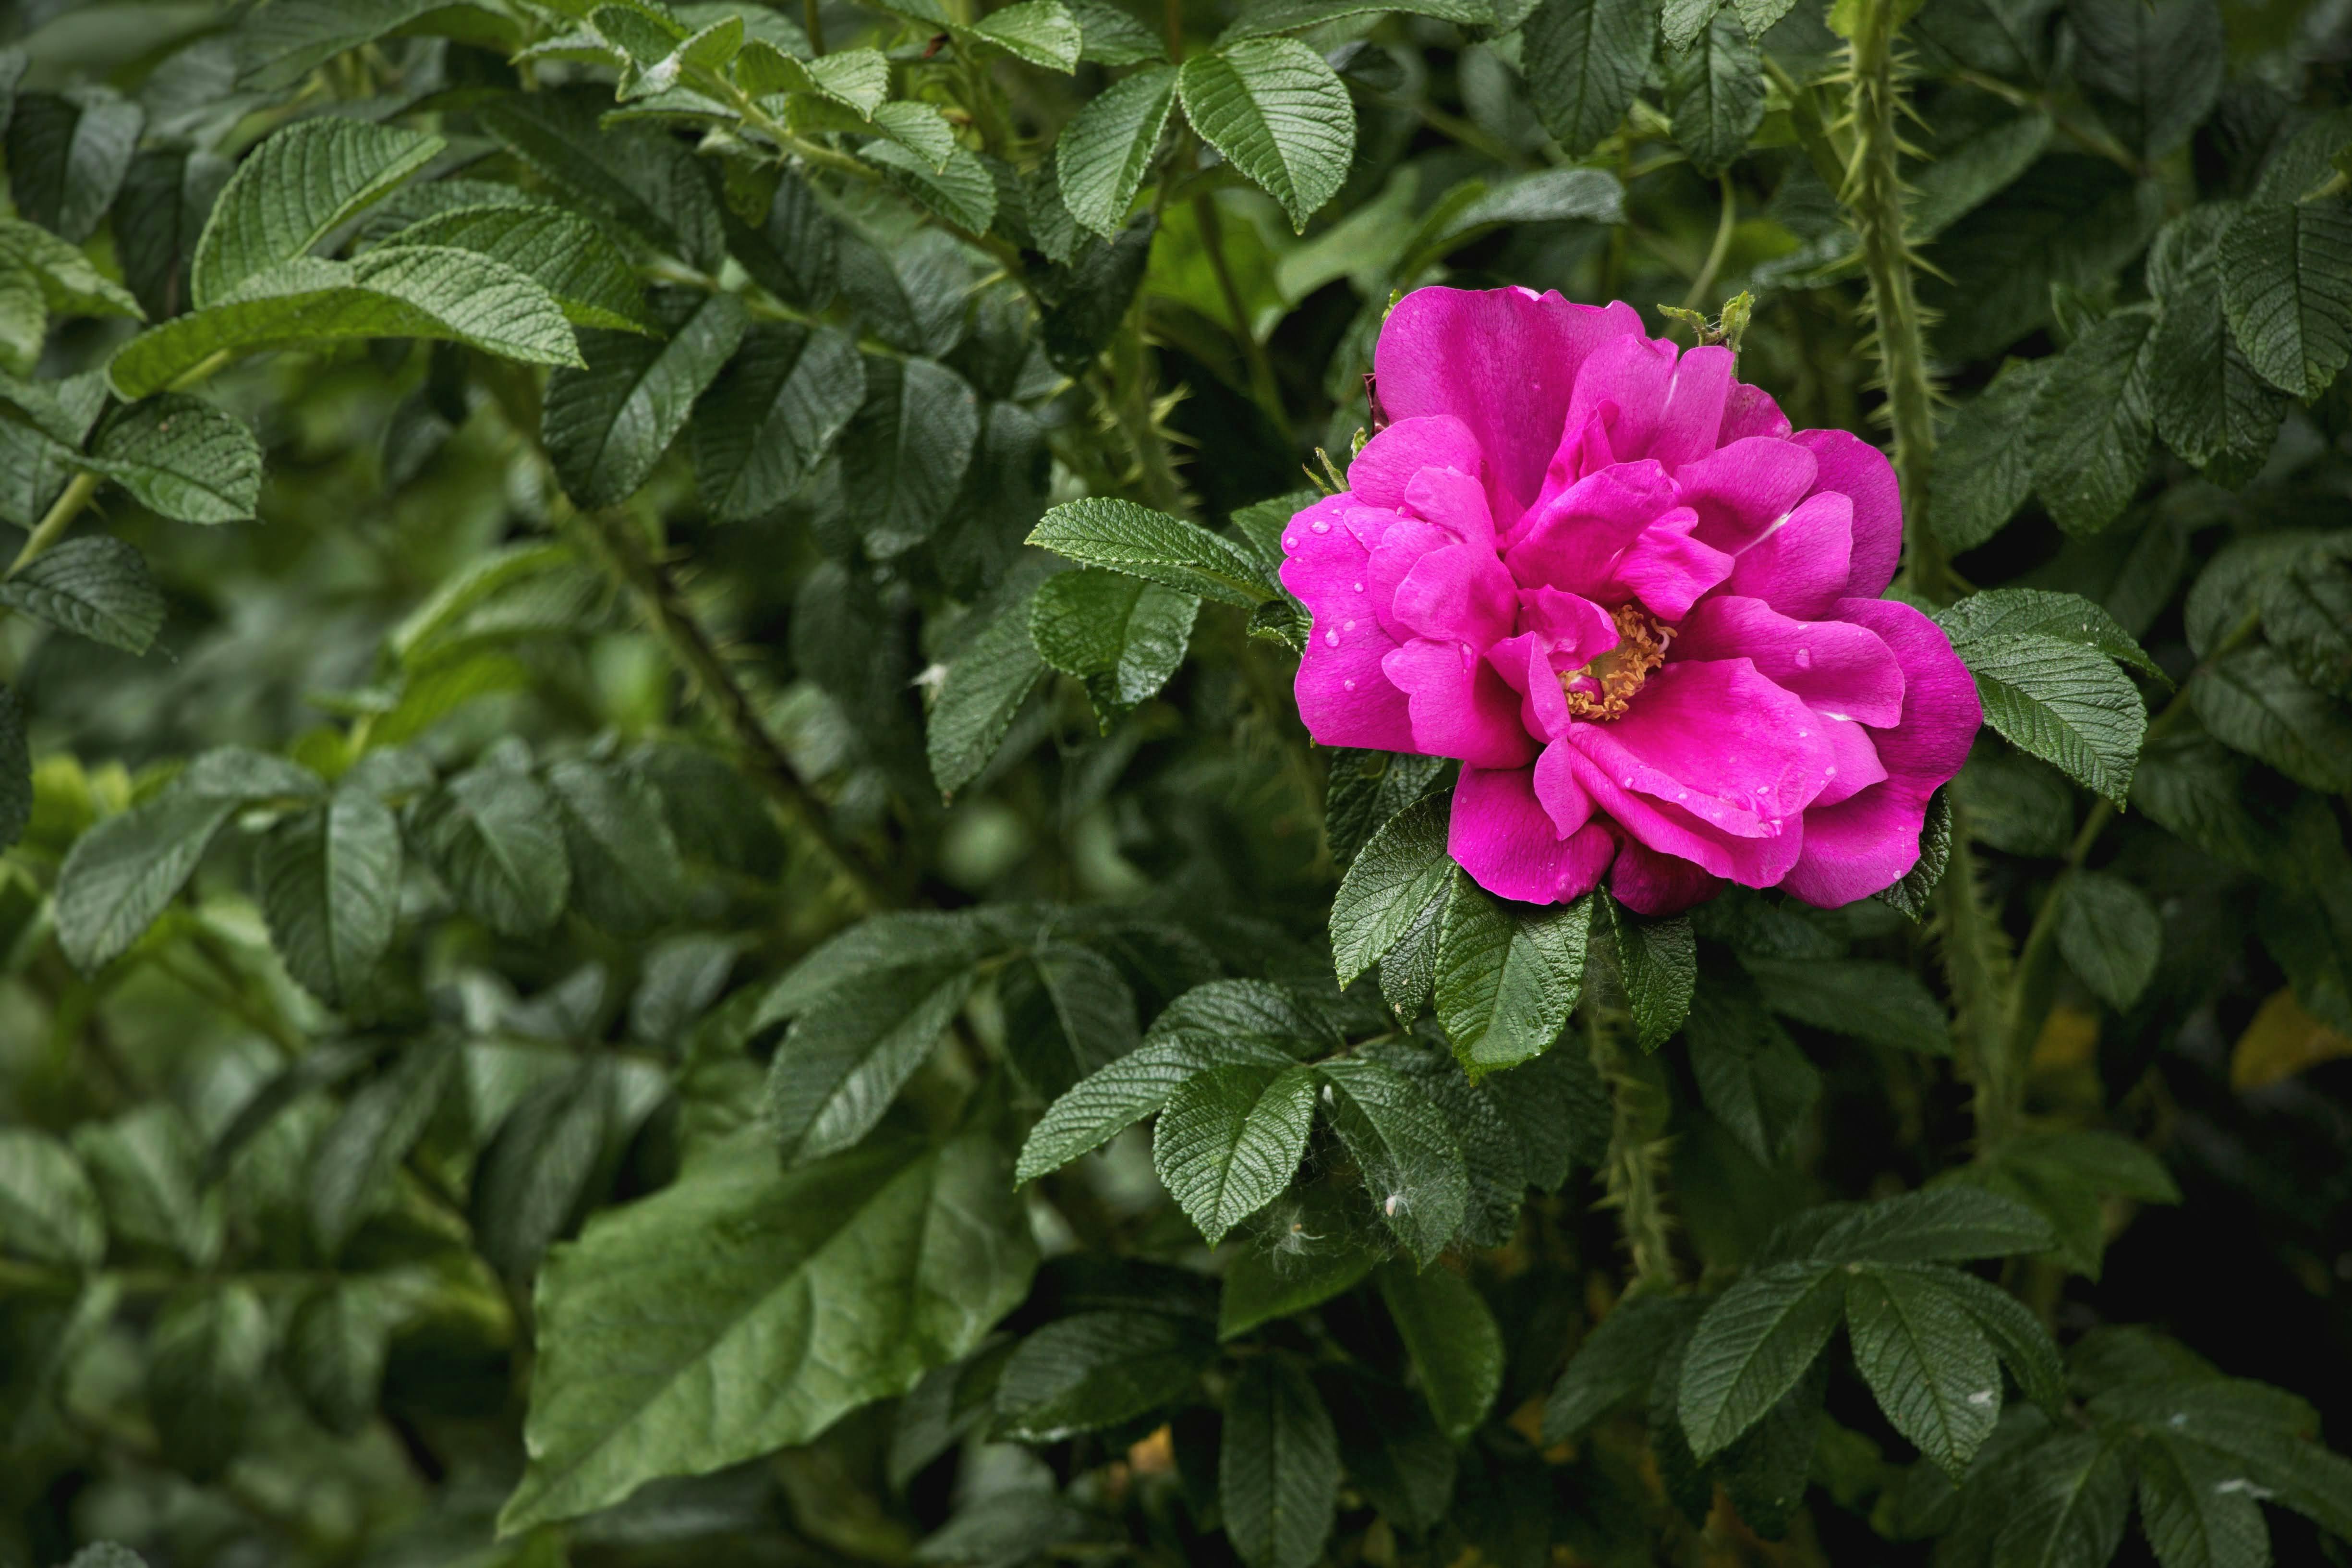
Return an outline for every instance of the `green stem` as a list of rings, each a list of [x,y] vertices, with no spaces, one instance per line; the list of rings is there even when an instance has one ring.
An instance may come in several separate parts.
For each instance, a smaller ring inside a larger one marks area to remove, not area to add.
[[[1192,196],[1192,206],[1211,268],[1232,321],[1233,329],[1244,350],[1255,399],[1274,425],[1286,446],[1293,442],[1293,432],[1268,353],[1255,331],[1225,253],[1221,219],[1212,193],[1201,192]]]
[[[821,9],[821,0],[803,0],[803,27],[809,42],[813,57],[823,57],[826,51]]]
[[[96,493],[103,480],[100,475],[88,470],[78,472],[35,527],[0,580],[14,579],[58,542]]]
[[[1728,169],[1718,175],[1721,206],[1717,229],[1711,248],[1683,302],[1683,310],[1698,310],[1714,283],[1727,255],[1737,224],[1737,195]]]
[[[1997,1145],[2013,1133],[2021,1098],[2005,1040],[2006,997],[2011,973],[2010,941],[1985,894],[1964,811],[1954,803],[1950,858],[1933,899],[1939,949],[1955,1010],[1953,1034],[1961,1076],[1973,1086],[1972,1113],[1980,1151]]]
[[[572,513],[578,535],[609,576],[628,590],[674,662],[690,680],[747,761],[755,780],[781,810],[795,837],[824,862],[857,908],[870,910],[887,905],[883,882],[856,849],[835,834],[826,807],[800,779],[781,745],[760,717],[751,699],[696,618],[671,574],[653,555],[625,513],[602,510]]]
[[[1673,1289],[1678,1280],[1670,1239],[1671,1220],[1664,1201],[1664,1182],[1672,1142],[1665,1135],[1671,1100],[1654,1061],[1629,1051],[1624,1045],[1630,1022],[1612,970],[1603,963],[1589,964],[1582,1012],[1590,1056],[1611,1097],[1612,1125],[1603,1169],[1606,1195],[1602,1204],[1619,1210],[1620,1228],[1634,1269],[1632,1291],[1662,1292]]]
[[[1934,603],[1951,597],[1947,558],[1927,525],[1929,478],[1936,437],[1922,315],[1916,300],[1903,210],[1898,127],[1902,108],[1894,47],[1898,20],[1897,0],[1863,0],[1851,38],[1851,118],[1855,140],[1842,194],[1860,241],[1895,443],[1894,458],[1906,517],[1906,551],[1913,589]]]

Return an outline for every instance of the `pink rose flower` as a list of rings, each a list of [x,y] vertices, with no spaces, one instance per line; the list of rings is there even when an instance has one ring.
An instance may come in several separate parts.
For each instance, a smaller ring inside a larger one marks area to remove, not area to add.
[[[1735,380],[1730,352],[1649,339],[1629,306],[1588,307],[1519,288],[1477,292],[1431,287],[1401,300],[1382,326],[1374,365],[1381,427],[1349,466],[1350,489],[1299,511],[1285,532],[1282,579],[1313,616],[1295,688],[1304,721],[1319,743],[1460,758],[1449,851],[1483,888],[1511,900],[1568,902],[1601,882],[1634,910],[1670,914],[1717,894],[1727,879],[1833,908],[1892,885],[1913,868],[1928,797],[1959,769],[1981,720],[1976,688],[1942,630],[1915,608],[1881,598],[1901,554],[1901,499],[1887,458],[1851,433],[1792,429],[1770,396]]]

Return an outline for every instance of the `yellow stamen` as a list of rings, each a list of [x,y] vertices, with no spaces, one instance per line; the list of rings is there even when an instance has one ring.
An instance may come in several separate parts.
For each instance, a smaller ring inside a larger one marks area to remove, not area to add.
[[[1664,664],[1666,649],[1679,628],[1661,622],[1632,602],[1615,608],[1612,616],[1621,637],[1616,647],[1580,668],[1559,677],[1571,716],[1588,721],[1603,721],[1622,717],[1628,710],[1631,699]]]

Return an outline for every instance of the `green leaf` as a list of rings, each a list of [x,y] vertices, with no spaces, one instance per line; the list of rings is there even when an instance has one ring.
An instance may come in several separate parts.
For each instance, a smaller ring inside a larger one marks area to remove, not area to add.
[[[1638,1294],[1620,1301],[1583,1340],[1546,1401],[1542,1432],[1546,1443],[1571,1442],[1609,1412],[1649,1389],[1664,1357],[1690,1332],[1704,1304],[1694,1298]]]
[[[655,302],[665,337],[654,339],[635,332],[591,330],[581,334],[584,368],[561,367],[550,374],[541,433],[559,479],[576,505],[590,509],[614,506],[638,490],[690,416],[695,404],[743,340],[751,320],[741,301],[730,293],[667,292]]]
[[[1324,814],[1326,833],[1335,861],[1350,862],[1378,829],[1432,788],[1445,769],[1446,759],[1402,753],[1341,749],[1331,752]]]
[[[896,555],[931,537],[946,518],[958,495],[981,432],[978,398],[963,378],[929,359],[866,358],[865,400],[841,437],[842,476],[849,493],[857,497],[867,550],[879,558]]]
[[[1871,896],[1916,922],[1925,918],[1930,907],[1929,900],[1940,882],[1948,862],[1952,845],[1954,816],[1949,788],[1938,788],[1929,798],[1919,834],[1919,858],[1903,878]]]
[[[2157,182],[2140,180],[2102,159],[2071,153],[2047,154],[2004,191],[1952,225],[1926,256],[1942,273],[1920,279],[1921,303],[1941,317],[1934,331],[1935,347],[1952,361],[1991,357],[2051,319],[2053,284],[2094,289],[2140,250],[2163,219],[2164,199]],[[2021,45],[2039,50],[2037,28]]]
[[[263,461],[257,440],[243,420],[197,398],[167,393],[120,410],[101,423],[94,440],[90,465],[124,487],[142,504],[163,516],[194,523],[220,523],[251,519],[258,503]]]
[[[244,19],[237,31],[238,85],[273,91],[295,87],[314,69],[335,57],[374,41],[440,7],[446,0],[381,0],[361,8],[335,0],[271,0]]]
[[[1326,1103],[1334,1126],[1357,1163],[1374,1205],[1391,1230],[1423,1267],[1452,1244],[1467,1214],[1469,1182],[1461,1144],[1442,1113],[1411,1079],[1370,1059],[1340,1058],[1318,1064],[1335,1096]]]
[[[1990,384],[1955,416],[1937,449],[1929,504],[1929,526],[1948,552],[1956,553],[1972,549],[1991,538],[2010,519],[2032,489],[2033,466],[2031,436],[2034,405],[2057,360],[2053,357],[2029,361],[2007,360]]]
[[[2221,14],[2212,0],[2070,0],[2066,12],[2077,47],[2070,69],[2107,123],[2137,156],[2150,163],[2179,148],[2212,107],[2222,84],[2227,52]]]
[[[562,821],[547,791],[525,772],[481,764],[447,781],[442,787],[410,803],[403,820],[406,839],[468,910],[499,933],[517,937],[533,936],[552,925],[562,913],[572,884]]]
[[[170,1101],[152,1101],[110,1122],[84,1122],[73,1131],[72,1146],[100,1198],[110,1231],[118,1241],[167,1254],[197,1269],[210,1268],[217,1260],[223,1239],[223,1217],[217,1194],[205,1194],[198,1184],[202,1148],[184,1114]]]
[[[2130,1009],[2154,976],[2161,954],[2163,933],[2161,917],[2146,894],[2122,878],[2100,872],[2078,871],[2068,878],[2058,911],[2056,942],[2067,963],[2097,995],[2119,1011]]]
[[[1344,1231],[1345,1217],[1334,1212],[1328,1216],[1328,1229],[1311,1206],[1294,1226],[1277,1232],[1263,1245],[1244,1247],[1226,1268],[1221,1295],[1218,1339],[1234,1340],[1270,1321],[1303,1312],[1347,1291],[1362,1279],[1381,1260],[1374,1247]]]
[[[192,874],[217,830],[239,809],[239,800],[168,793],[102,821],[77,840],[58,873],[55,914],[59,942],[68,959],[85,974],[95,973],[122,954],[163,912]]]
[[[2262,1509],[2232,1458],[2175,1438],[2159,1427],[2133,1450],[2142,1529],[2163,1568],[2259,1568],[2270,1561],[2269,1531]]]
[[[1422,1402],[1404,1390],[1364,1375],[1325,1369],[1315,1379],[1336,1426],[1343,1467],[1349,1481],[1381,1513],[1391,1527],[1423,1535],[1445,1517],[1454,1497],[1458,1462],[1456,1449],[1435,1426]]]
[[[865,400],[865,367],[853,341],[838,329],[760,321],[751,327],[734,358],[703,395],[689,427],[700,498],[721,521],[741,521],[765,516],[782,505],[820,462]]]
[[[1077,1434],[1118,1425],[1184,1399],[1214,1353],[1214,1344],[1198,1324],[1174,1313],[1138,1310],[1081,1312],[1047,1324],[1023,1341],[1005,1363],[995,1391],[998,1433],[1019,1441],[1042,1444],[1062,1441]]]
[[[107,1238],[104,1216],[97,1194],[70,1151],[61,1142],[38,1130],[0,1128],[0,1245],[36,1260],[85,1268],[96,1267],[104,1258]]]
[[[2021,750],[2054,764],[2088,787],[2116,802],[2126,799],[2147,722],[2146,708],[2128,679],[2103,654],[2073,642],[2041,634],[2003,634],[1956,642],[1956,648],[1976,679],[1987,723]]]
[[[389,950],[397,921],[402,850],[397,824],[388,806],[364,791],[343,789],[324,808],[285,818],[263,839],[257,860],[256,879],[274,944],[294,979],[332,1006],[345,1005],[365,993],[376,965]]]
[[[1295,1066],[1277,1070],[1252,1066],[1218,1067],[1188,1079],[1170,1099],[1155,1127],[1153,1162],[1162,1183],[1213,1247],[1233,1228],[1265,1207],[1287,1187],[1303,1154],[1319,1084],[1312,1069]]]
[[[1926,242],[2009,185],[2030,167],[2048,145],[2055,128],[2048,113],[2032,110],[1948,141],[1939,138],[1929,160],[1910,177],[1911,189],[1906,204],[1906,234],[1914,244]],[[1762,36],[1751,24],[1749,37]]]
[[[2171,683],[2160,667],[2104,607],[2077,595],[2031,588],[2003,588],[1970,595],[1939,613],[1937,618],[1958,648],[1973,641],[2011,634],[2030,634],[2050,637],[2103,652],[2148,676],[2168,689]]]
[[[1053,668],[1085,680],[1107,730],[1113,719],[1158,693],[1181,665],[1200,602],[1197,596],[1107,571],[1086,569],[1057,574],[1041,585],[1030,607],[1030,633],[1039,653]]]
[[[2271,450],[2287,400],[2261,379],[2226,327],[2218,243],[2229,209],[2202,205],[2168,224],[2152,247],[2147,269],[2148,286],[2162,311],[2150,342],[2149,380],[2156,431],[2177,454],[2226,484],[2251,475]]]
[[[1430,1007],[1434,999],[1442,922],[1452,889],[1449,882],[1432,894],[1386,953],[1377,961],[1382,998],[1401,1022],[1411,1022]]]
[[[2054,1415],[2067,1400],[2064,1375],[2056,1347],[2032,1311],[2006,1291],[1973,1275],[1935,1265],[1883,1265],[1875,1270],[1882,1275],[1902,1268],[1914,1269],[1928,1279],[1973,1319],[2029,1398]]]
[[[1594,910],[1589,898],[1565,907],[1506,905],[1455,868],[1441,921],[1434,989],[1436,1011],[1465,1070],[1475,1075],[1512,1066],[1543,1053],[1559,1038],[1580,994],[1586,945]],[[1359,867],[1369,861],[1374,849],[1369,847]]]
[[[484,255],[531,278],[554,299],[569,321],[584,327],[642,331],[655,328],[642,289],[627,258],[593,222],[551,205],[463,205],[438,213],[397,232],[385,243],[456,248]]]
[[[122,178],[122,189],[115,197],[115,255],[122,263],[122,278],[152,320],[162,320],[188,309],[188,263],[195,255],[195,243],[234,168],[225,157],[190,148],[160,147],[140,152]]]
[[[989,13],[968,30],[969,37],[992,45],[1029,63],[1066,74],[1076,69],[1084,41],[1079,22],[1059,0],[1018,0],[1013,4]]]
[[[927,1058],[970,994],[976,979],[969,965],[948,963],[885,971],[869,983],[836,989],[799,1016],[779,1047],[767,1078],[767,1118],[787,1165],[817,1160],[856,1145],[880,1120],[898,1089]]]
[[[2040,858],[2057,858],[2065,855],[2076,830],[2074,791],[2062,775],[2044,763],[2013,752],[1990,750],[1970,759],[1951,786],[1966,812],[1970,837],[2008,853]]]
[[[77,247],[30,223],[0,217],[0,265],[12,264],[28,273],[39,283],[42,299],[49,311],[65,315],[139,317],[139,301],[99,270]]]
[[[1391,1262],[1378,1271],[1381,1294],[1409,1354],[1423,1394],[1441,1431],[1452,1443],[1464,1443],[1484,1420],[1501,1390],[1505,1363],[1504,1338],[1482,1295],[1461,1275],[1441,1266],[1420,1271]]]
[[[1704,1105],[1764,1165],[1776,1163],[1821,1096],[1822,1075],[1783,1031],[1753,1000],[1738,995],[1736,987],[1715,983],[1702,990],[1688,1019],[1687,1040],[1691,1065]]]
[[[1244,1040],[1223,1044],[1180,1037],[1150,1038],[1137,1049],[1095,1071],[1056,1100],[1030,1131],[1016,1167],[1016,1181],[1024,1183],[1055,1170],[1099,1146],[1118,1132],[1160,1110],[1181,1085],[1195,1075],[1221,1066],[1249,1065],[1279,1073],[1292,1059],[1276,1048]]]
[[[2231,333],[2255,371],[2277,388],[2307,400],[2322,393],[2352,356],[2352,210],[2331,199],[2303,205],[2253,205],[2242,209],[2220,234],[2217,255],[2221,302]]]
[[[1950,1054],[1949,1022],[1941,1005],[1911,971],[1892,963],[1868,960],[1787,960],[1750,959],[1744,961],[1771,1010],[1807,1025],[1890,1047],[1931,1055]]]
[[[1218,1463],[1218,1496],[1229,1542],[1248,1568],[1310,1568],[1319,1559],[1333,1525],[1340,1475],[1337,1436],[1328,1413],[1310,1380],[1288,1357],[1274,1353],[1244,1362],[1227,1395]]]
[[[1971,1186],[1948,1184],[1839,1212],[1821,1211],[1830,1222],[1814,1236],[1801,1256],[1821,1262],[1953,1263],[2047,1250],[2053,1240],[2053,1230],[2038,1215],[2016,1202]]]
[[[2325,536],[2311,548],[2295,552],[2280,572],[2263,574],[2257,579],[2264,641],[2288,662],[2303,680],[2330,696],[2352,700],[2352,541],[2340,534]]]
[[[323,117],[293,122],[267,138],[242,162],[223,189],[195,247],[191,268],[192,301],[199,310],[222,303],[247,283],[282,264],[305,256],[324,238],[423,167],[446,145],[439,137],[352,119]]]
[[[1033,1090],[1050,1100],[1067,1092],[1079,1079],[1132,1051],[1138,1044],[1134,995],[1115,964],[1092,950],[1070,943],[1046,942],[1000,972],[998,995],[1005,1016],[1006,1050],[1017,1072]]]
[[[2043,381],[2031,416],[2035,485],[2054,522],[2070,533],[2095,533],[2114,521],[2132,500],[2146,469],[2154,427],[2151,396],[2154,316],[2144,310],[2124,310],[2108,317],[2069,345]]]
[[[2032,1462],[2006,1472],[2014,1483],[2000,1499],[2004,1510],[1994,1549],[1994,1561],[2006,1568],[2064,1568],[2072,1563],[2107,1563],[2120,1542],[2130,1506],[2130,1472],[2118,1449],[2099,1433],[2076,1433],[2062,1436],[2032,1450]]]
[[[1892,1426],[1957,1481],[1997,1423],[2000,1406],[2000,1373],[1994,1351],[1971,1315],[1940,1288],[1935,1277],[1917,1270],[1865,1268],[1851,1279],[1846,1289],[1846,1311],[1856,1364]]]
[[[1666,0],[1659,15],[1661,39],[1668,50],[1677,55],[1686,52],[1705,30],[1717,13],[1724,8],[1725,0]]]
[[[1694,1333],[1683,1362],[1677,1407],[1691,1449],[1703,1461],[1755,1426],[1802,1377],[1835,1330],[1845,1302],[1847,1273],[1822,1263],[1780,1264],[1742,1279],[1711,1303]]]
[[[312,1230],[323,1256],[332,1259],[384,1197],[403,1160],[419,1141],[456,1076],[459,1055],[446,1040],[431,1039],[406,1048],[391,1068],[354,1094],[311,1150],[307,1202]]]
[[[331,1432],[347,1438],[358,1436],[376,1416],[392,1331],[408,1316],[409,1308],[398,1281],[347,1277],[329,1279],[301,1298],[288,1323],[285,1369],[308,1414]]]
[[[1766,94],[1761,62],[1737,16],[1728,10],[1717,13],[1688,52],[1667,57],[1666,97],[1675,142],[1688,154],[1695,169],[1712,177],[1738,159],[1763,118]]]
[[[1398,13],[1433,17],[1467,27],[1492,27],[1496,18],[1484,0],[1407,0],[1394,5],[1384,0],[1249,0],[1235,21],[1220,36],[1219,44],[1302,30],[1345,18],[1372,14]]]
[[[1299,232],[1342,184],[1355,151],[1355,113],[1346,89],[1319,53],[1293,38],[1251,37],[1187,59],[1180,73],[1179,92],[1194,130],[1239,170],[1276,199]]]
[[[929,1150],[893,1141],[782,1173],[748,1148],[732,1159],[706,1161],[658,1195],[596,1215],[579,1241],[555,1249],[540,1275],[537,1294],[540,1346],[526,1429],[530,1464],[499,1521],[508,1534],[616,1502],[656,1476],[701,1474],[814,1438],[853,1407],[910,1390],[925,1370],[964,1356],[1025,1293],[1037,1256],[994,1144],[972,1132]],[[757,1383],[762,1397],[740,1401],[730,1393]],[[835,1301],[858,1302],[853,1313],[825,1310]]]
[[[880,141],[861,149],[863,158],[885,169],[898,184],[935,215],[975,236],[985,234],[995,219],[997,202],[994,180],[975,154],[959,144],[954,146],[944,167],[935,167],[928,157],[895,141]]]
[[[581,363],[572,329],[552,300],[535,282],[513,269],[467,251],[420,247],[382,247],[348,263],[305,258],[255,274],[231,298],[141,333],[117,351],[107,370],[117,395],[133,402],[200,371],[217,357],[232,358],[276,348],[362,339],[408,337],[456,342],[523,363],[565,365]]]
[[[975,637],[948,660],[925,730],[930,772],[943,796],[950,796],[979,777],[989,765],[1021,707],[1048,668],[1038,654],[1029,630],[1029,605],[1024,597],[998,607]]]
[[[1964,1181],[2026,1205],[2044,1217],[2054,1229],[2054,1258],[2065,1268],[2096,1280],[2099,1276],[2107,1237],[2106,1197],[2124,1196],[2146,1202],[2178,1203],[2181,1194],[2161,1163],[2143,1146],[2115,1133],[2076,1130],[2008,1139],[1990,1158],[1961,1168],[1950,1179]]]
[[[1104,568],[1247,609],[1280,596],[1280,592],[1235,547],[1203,528],[1127,501],[1102,497],[1058,504],[1045,515],[1026,541],[1084,564]]]
[[[72,245],[80,245],[96,231],[116,196],[141,135],[146,116],[141,107],[105,87],[79,87],[60,93],[37,92],[19,94],[6,122],[5,150],[12,200],[18,213]]]
[[[0,585],[0,603],[67,630],[132,654],[144,654],[165,619],[165,603],[136,546],[110,535],[91,535],[65,541],[41,555]]]
[[[531,1089],[503,1120],[479,1158],[468,1193],[468,1215],[478,1252],[509,1279],[528,1279],[579,1206],[615,1131],[625,1138],[632,1128],[616,1126],[620,1084],[611,1059],[591,1057]]]
[[[572,868],[572,900],[586,917],[608,931],[634,935],[674,919],[687,899],[678,850],[662,816],[660,803],[651,788],[617,766],[581,758],[561,763],[547,770],[546,784],[559,808],[567,857]]]
[[[201,1288],[169,1303],[157,1318],[148,1345],[147,1401],[164,1458],[175,1468],[200,1479],[219,1475],[237,1454],[258,1398],[259,1384],[275,1337],[269,1315],[250,1286],[234,1282]]]
[[[1178,72],[1166,66],[1153,66],[1122,79],[1088,100],[1059,138],[1056,150],[1059,187],[1065,205],[1078,222],[1109,240],[1124,226],[1137,192],[1150,165],[1174,101]]]
[[[1116,68],[1163,58],[1164,40],[1156,30],[1144,25],[1114,0],[1066,0],[1068,8],[1079,21],[1084,40],[1081,58]]]
[[[1425,797],[1397,814],[1371,837],[1351,865],[1338,891],[1330,915],[1331,943],[1339,984],[1347,986],[1398,942],[1429,901],[1447,892],[1454,868],[1446,852],[1451,795]]]
[[[1638,915],[1605,895],[1603,899],[1623,985],[1641,1048],[1650,1052],[1664,1043],[1682,1026],[1690,1010],[1697,984],[1696,935],[1685,917],[1654,920]]]
[[[2308,787],[2333,794],[2352,792],[2352,711],[2302,681],[2284,659],[2269,647],[2241,648],[2198,671],[2187,689],[2198,716],[2213,737],[2277,769]]]
[[[726,255],[722,209],[702,161],[670,132],[642,124],[604,127],[599,121],[613,101],[610,88],[585,82],[560,89],[506,95],[476,111],[484,129],[548,178],[701,270],[716,274]]]

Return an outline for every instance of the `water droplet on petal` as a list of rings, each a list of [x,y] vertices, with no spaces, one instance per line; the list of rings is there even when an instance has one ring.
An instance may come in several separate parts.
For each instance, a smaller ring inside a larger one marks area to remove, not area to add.
[[[1343,681],[1344,689],[1351,691],[1357,689],[1357,681],[1352,679],[1348,679]]]
[[[1344,622],[1342,629],[1346,631],[1351,631],[1356,628],[1357,621],[1350,619]]]
[[[1804,729],[1800,729],[1797,732],[1798,738],[1801,739],[1809,737],[1810,731]]]
[[[1318,534],[1324,534],[1329,531],[1329,523],[1327,520],[1318,519],[1310,525],[1313,531]]]
[[[1825,778],[1833,779],[1837,776],[1838,769],[1832,764],[1826,767],[1825,772]]]
[[[1634,784],[1633,776],[1628,775],[1622,780],[1623,786],[1629,788],[1633,787]]]
[[[1296,550],[1297,542],[1295,534],[1285,537],[1284,543],[1286,550]]]
[[[1337,647],[1340,640],[1339,632],[1335,629],[1327,629],[1324,635],[1327,645]]]
[[[1352,585],[1355,592],[1361,593],[1365,591],[1365,587],[1364,584],[1360,582],[1357,582]]]
[[[1801,647],[1795,652],[1794,662],[1799,668],[1809,668],[1813,661],[1810,647]]]

